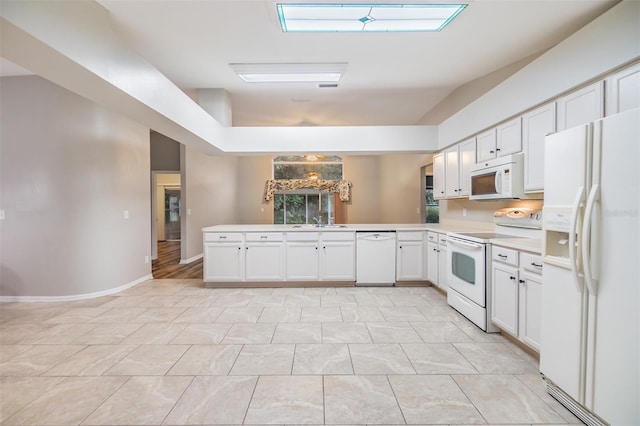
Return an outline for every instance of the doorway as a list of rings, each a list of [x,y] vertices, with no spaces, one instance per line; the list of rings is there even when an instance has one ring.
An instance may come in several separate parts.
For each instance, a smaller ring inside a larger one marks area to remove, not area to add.
[[[158,241],[162,242],[170,240],[175,241],[180,241],[182,237],[181,232],[181,228],[182,216],[180,210],[182,202],[182,195],[181,176],[179,172],[175,171],[152,171],[152,260],[158,260]],[[177,247],[181,246],[178,242]]]
[[[181,225],[180,221],[181,213],[181,189],[173,187],[164,187],[164,236],[158,235],[158,240],[179,241],[181,238]]]

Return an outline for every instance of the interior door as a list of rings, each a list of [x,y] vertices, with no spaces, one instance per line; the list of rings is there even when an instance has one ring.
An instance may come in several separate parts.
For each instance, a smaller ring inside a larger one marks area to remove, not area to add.
[[[180,220],[181,190],[174,188],[165,188],[165,215],[164,219],[165,225],[165,240],[181,240],[181,235]]]

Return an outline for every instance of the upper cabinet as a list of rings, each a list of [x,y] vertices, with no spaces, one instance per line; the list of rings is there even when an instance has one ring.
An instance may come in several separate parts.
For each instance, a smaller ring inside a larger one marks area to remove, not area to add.
[[[640,107],[640,63],[638,63],[610,76],[606,81],[606,104],[605,111],[607,116],[613,115],[624,111]]]
[[[445,159],[443,153],[440,153],[433,156],[433,189],[434,199],[440,199],[445,198]]]
[[[449,198],[468,197],[470,192],[469,183],[469,178],[470,168],[476,163],[476,138],[471,138],[445,150],[444,152],[445,160],[445,196]]]
[[[494,158],[519,152],[522,150],[522,139],[521,118],[519,117],[502,124],[493,129],[478,135],[477,140],[477,161],[480,162],[490,160]]]
[[[477,136],[477,161],[479,162],[486,161],[491,159],[496,158],[496,130],[495,128],[488,131],[482,133]]]
[[[498,157],[519,152],[522,150],[522,137],[521,118],[519,117],[509,121],[498,126],[496,130],[496,156]]]
[[[525,165],[524,168],[524,190],[532,192],[544,190],[544,158],[545,136],[556,131],[556,103],[552,102],[529,112],[523,115],[522,120],[523,148]]]
[[[562,97],[557,100],[557,131],[562,131],[573,127],[600,119],[604,116],[604,101],[603,92],[604,81],[599,81]]]

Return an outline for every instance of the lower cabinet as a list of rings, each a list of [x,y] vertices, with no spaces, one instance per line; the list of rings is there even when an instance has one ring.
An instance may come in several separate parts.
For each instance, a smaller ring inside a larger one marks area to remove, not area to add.
[[[282,233],[246,233],[245,238],[245,281],[279,281],[284,280],[284,242]]]
[[[286,233],[286,279],[293,281],[315,281],[319,280],[330,281],[355,281],[355,234],[346,232],[326,232],[320,233],[309,232],[305,233]]]
[[[342,232],[338,233],[322,232],[320,240],[320,279],[328,281],[355,281],[356,277],[355,271],[356,267],[355,234]]]
[[[446,234],[442,234],[430,232],[427,235],[427,279],[433,284],[446,291],[447,287],[447,247]]]
[[[244,280],[244,255],[243,251],[244,247],[243,239],[241,233],[206,233],[204,240],[204,259],[203,280],[211,282],[230,281],[232,282]]]
[[[306,233],[287,233],[286,236],[287,241],[286,246],[286,279],[294,281],[314,281],[319,279],[319,237],[318,233],[304,232]]]
[[[424,232],[397,232],[396,255],[396,281],[421,281],[426,279],[425,268],[426,265],[425,252]]]
[[[494,245],[492,257],[491,312],[491,321],[502,330],[514,336],[535,350],[540,351],[541,294],[542,286],[542,261],[540,255],[505,248]]]

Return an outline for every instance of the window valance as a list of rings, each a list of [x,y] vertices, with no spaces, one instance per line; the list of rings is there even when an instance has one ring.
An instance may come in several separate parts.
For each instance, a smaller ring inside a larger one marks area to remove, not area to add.
[[[274,193],[278,191],[284,191],[302,189],[317,189],[322,191],[338,193],[341,201],[345,202],[350,200],[350,190],[352,183],[346,180],[329,180],[295,179],[284,179],[282,180],[267,180],[265,188],[265,193],[264,197],[266,201],[270,201],[273,197]]]

